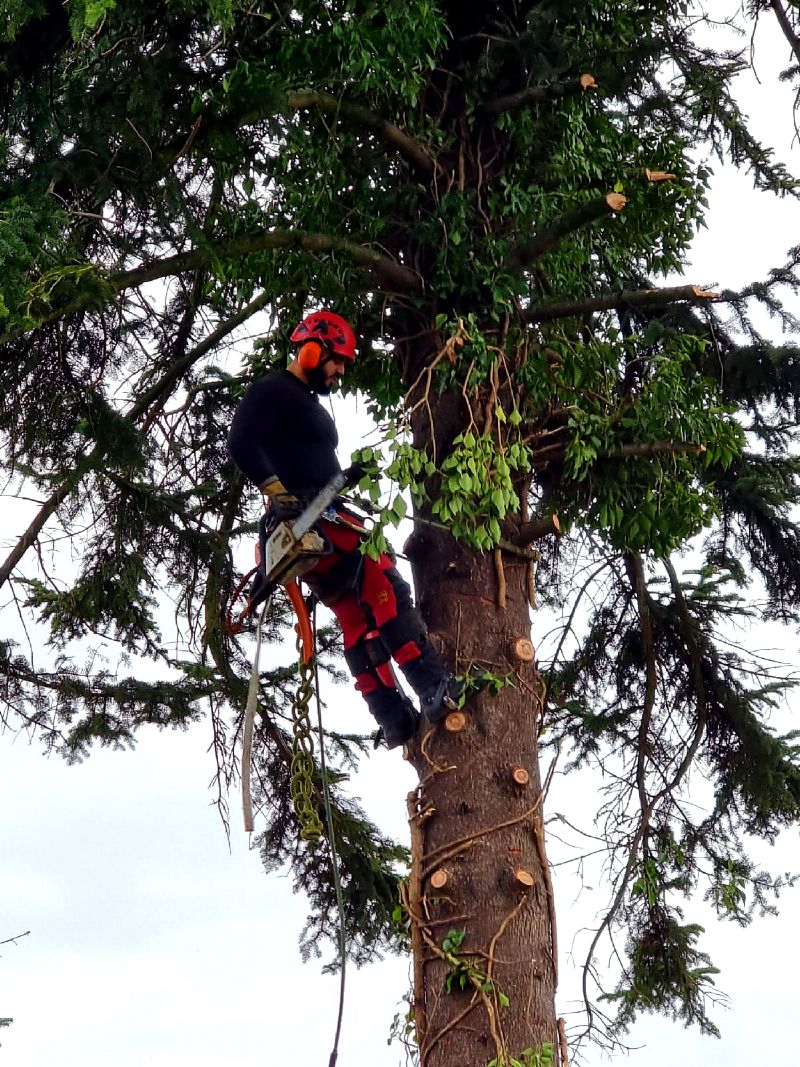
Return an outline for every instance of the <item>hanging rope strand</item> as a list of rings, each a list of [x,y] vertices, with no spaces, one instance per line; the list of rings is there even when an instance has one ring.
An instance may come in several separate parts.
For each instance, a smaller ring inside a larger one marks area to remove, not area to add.
[[[315,647],[315,654],[313,659],[321,776],[323,788],[323,798],[330,859],[339,916],[340,991],[337,1021],[333,1048],[330,1055],[328,1067],[335,1067],[338,1056],[338,1047],[343,1017],[346,975],[346,935],[344,905],[339,868],[339,862],[332,816],[332,806],[325,754],[320,693],[318,664]],[[316,602],[313,617],[313,632],[316,639]]]
[[[242,798],[245,832],[253,832],[254,822],[251,791],[252,746],[255,715],[258,703],[259,677],[259,663],[262,640],[263,624],[272,600],[271,595],[264,603],[259,618],[257,628],[257,639],[248,692],[243,731],[242,764]]]

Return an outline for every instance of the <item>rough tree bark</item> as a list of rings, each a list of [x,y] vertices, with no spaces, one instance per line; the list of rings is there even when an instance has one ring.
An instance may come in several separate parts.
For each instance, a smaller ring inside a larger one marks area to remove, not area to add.
[[[415,1019],[422,1067],[462,1066],[483,1067],[495,1058],[500,1065],[526,1048],[559,1047],[554,1002],[558,974],[554,906],[544,841],[537,739],[543,683],[530,654],[530,636],[528,563],[518,556],[476,553],[433,526],[418,525],[406,548],[411,561],[418,604],[435,643],[460,674],[479,664],[509,681],[496,696],[486,692],[470,695],[463,716],[451,715],[443,725],[425,726],[408,752],[420,783],[408,798],[413,858],[407,905],[412,927]],[[435,425],[438,436],[457,426],[457,404],[452,394],[430,399],[431,408],[416,419],[414,443],[421,445]],[[466,988],[453,975],[451,993],[445,990],[447,975],[460,969],[441,947],[450,930],[466,931],[462,944],[451,956],[461,962]]]
[[[557,975],[554,910],[542,830],[541,785],[537,751],[537,729],[542,683],[534,664],[522,662],[514,652],[515,641],[530,634],[525,562],[505,558],[506,608],[497,606],[498,585],[493,559],[459,546],[439,531],[425,530],[415,535],[410,550],[419,602],[434,640],[461,672],[477,660],[499,674],[513,671],[513,682],[494,697],[484,694],[469,698],[462,730],[450,732],[450,722],[423,730],[409,756],[419,775],[419,785],[410,801],[413,859],[409,904],[415,935],[415,1011],[423,1067],[460,1063],[468,1067],[484,1067],[492,1058],[519,1054],[525,1048],[557,1043],[554,997]],[[476,973],[465,990],[444,995],[445,977],[453,965],[442,957],[442,943],[449,929],[467,930],[457,956],[474,965]]]

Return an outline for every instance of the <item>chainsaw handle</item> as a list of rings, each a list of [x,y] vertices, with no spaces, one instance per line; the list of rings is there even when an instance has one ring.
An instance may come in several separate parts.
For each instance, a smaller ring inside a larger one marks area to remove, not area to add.
[[[314,655],[314,641],[311,623],[304,598],[295,579],[293,579],[283,585],[297,617],[297,630],[301,640],[303,661],[306,665],[311,661]]]

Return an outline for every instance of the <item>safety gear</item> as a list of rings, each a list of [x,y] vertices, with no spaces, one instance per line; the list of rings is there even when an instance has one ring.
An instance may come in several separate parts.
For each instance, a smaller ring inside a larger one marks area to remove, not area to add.
[[[356,342],[355,334],[347,321],[337,314],[327,310],[320,310],[309,315],[295,328],[290,339],[292,343],[302,344],[305,348],[305,343],[314,340],[318,341],[335,355],[354,362],[356,354],[355,348]],[[321,350],[316,356],[316,362],[305,370],[318,366],[323,354]],[[313,353],[308,353],[307,359],[313,358]]]
[[[359,463],[354,463],[343,470],[346,486],[351,487],[355,486],[366,476],[375,472],[375,467],[371,468]]]
[[[273,475],[260,485],[259,488],[265,499],[265,503],[270,507],[277,519],[282,520],[295,517],[299,514],[302,508],[300,499],[294,494],[287,491],[280,479]]]
[[[390,660],[389,652],[384,643],[380,639],[375,631],[371,631],[350,648],[344,650],[344,658],[351,675],[357,680],[363,675],[372,675],[379,684],[387,684],[381,681],[379,669]],[[371,686],[361,685],[358,689],[363,692],[368,692]]]
[[[301,346],[296,357],[302,369],[307,372],[318,369],[324,350],[323,345],[316,341],[308,341]]]
[[[379,726],[378,741],[382,740],[388,749],[394,749],[410,740],[416,733],[420,718],[418,713],[409,699],[397,689],[384,687],[364,695],[369,709]]]
[[[283,484],[278,477],[274,475],[270,475],[264,482],[259,485],[259,490],[265,495],[271,498],[287,492]]]
[[[456,710],[465,687],[463,680],[446,671],[441,657],[430,641],[423,636],[418,636],[395,651],[392,646],[392,630],[398,630],[399,619],[381,628],[381,636],[391,651],[400,669],[419,698],[420,708],[430,723],[440,722],[451,710]],[[419,647],[421,653],[414,658],[406,659],[402,652],[414,643]],[[391,632],[387,638],[387,628]]]
[[[430,723],[434,724],[446,717],[449,712],[457,710],[464,692],[465,684],[463,680],[454,675],[448,673],[439,681],[438,685],[419,697],[421,710]]]
[[[406,659],[416,659],[420,654],[424,646],[429,647],[430,666],[437,678],[444,673],[444,667],[436,651],[427,639],[427,628],[419,612],[413,605],[409,596],[398,599],[398,609],[396,615],[382,623],[380,627],[380,635],[395,660],[399,663]]]

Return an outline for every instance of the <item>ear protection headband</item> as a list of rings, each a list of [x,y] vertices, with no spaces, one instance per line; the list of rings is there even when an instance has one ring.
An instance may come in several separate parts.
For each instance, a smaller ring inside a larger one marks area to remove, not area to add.
[[[298,352],[297,358],[300,366],[303,370],[307,371],[316,369],[322,360],[324,349],[323,345],[319,341],[311,340],[302,345]]]

